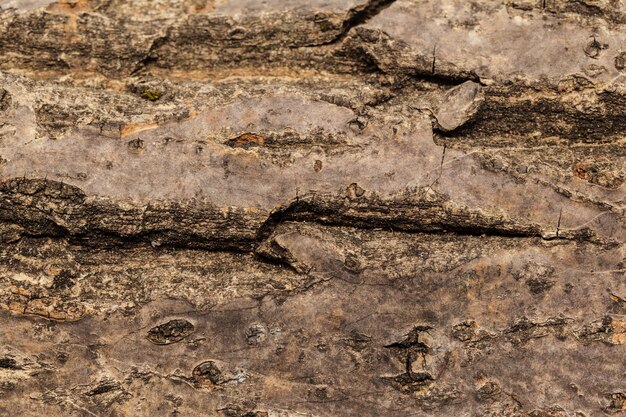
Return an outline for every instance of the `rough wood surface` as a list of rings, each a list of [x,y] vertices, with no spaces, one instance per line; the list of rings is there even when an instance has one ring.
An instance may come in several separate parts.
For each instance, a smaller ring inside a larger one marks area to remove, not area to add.
[[[585,417],[626,414],[626,2],[619,0],[0,0],[0,416],[214,416],[237,417],[366,416],[466,416]]]

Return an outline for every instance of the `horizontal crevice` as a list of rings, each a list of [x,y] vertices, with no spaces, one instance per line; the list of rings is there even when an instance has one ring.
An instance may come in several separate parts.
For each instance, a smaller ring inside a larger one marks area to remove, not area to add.
[[[444,200],[427,201],[417,195],[392,199],[382,199],[375,196],[350,197],[325,194],[307,194],[270,213],[261,211],[250,217],[241,209],[230,209],[226,217],[221,209],[209,206],[196,206],[184,203],[171,204],[159,202],[140,207],[120,209],[114,202],[88,201],[79,189],[60,182],[19,179],[2,184],[4,202],[0,211],[0,218],[7,230],[16,227],[12,232],[17,240],[21,236],[44,237],[64,239],[73,244],[85,246],[120,248],[148,244],[154,247],[162,247],[243,252],[252,252],[269,237],[284,222],[303,222],[323,225],[370,230],[380,229],[404,233],[451,234],[458,236],[492,236],[514,238],[536,238],[596,242],[593,233],[587,229],[548,234],[540,226],[493,218],[476,211],[448,207]]]
[[[344,21],[342,31],[332,40],[323,44],[324,45],[329,45],[338,43],[345,39],[347,36],[355,27],[360,26],[366,23],[371,19],[393,4],[397,0],[371,0],[363,7],[359,7],[351,10],[348,19]]]
[[[317,224],[336,227],[348,227],[365,230],[380,230],[411,234],[437,235],[472,236],[519,238],[539,238],[543,240],[587,241],[594,242],[593,238],[585,229],[572,236],[556,235],[546,235],[536,226],[521,226],[513,224],[507,224],[500,227],[487,223],[490,219],[484,219],[486,224],[463,224],[460,217],[456,223],[452,218],[447,222],[435,221],[425,218],[418,218],[408,219],[402,214],[403,205],[385,207],[385,211],[398,211],[397,217],[377,218],[373,215],[379,207],[375,207],[369,212],[364,210],[360,213],[338,207],[334,209],[323,203],[318,205],[310,203],[305,196],[289,205],[272,212],[268,218],[259,229],[257,236],[257,241],[262,242],[269,238],[279,225],[287,222]]]
[[[626,104],[624,95],[606,92],[594,95],[593,107],[589,106],[584,111],[580,110],[581,104],[577,102],[571,104],[563,100],[558,92],[550,90],[538,91],[516,87],[498,87],[485,87],[485,100],[475,115],[467,123],[451,132],[437,132],[442,136],[454,139],[459,138],[466,142],[474,142],[488,146],[492,137],[518,138],[515,143],[524,138],[528,141],[541,142],[548,138],[564,138],[570,143],[611,143],[622,136],[626,126],[626,121],[622,110]]]

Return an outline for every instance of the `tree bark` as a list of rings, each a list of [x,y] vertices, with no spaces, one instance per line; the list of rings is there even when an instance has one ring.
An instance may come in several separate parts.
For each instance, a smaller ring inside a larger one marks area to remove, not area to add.
[[[621,0],[292,0],[61,0],[2,0],[0,8],[0,416],[224,416],[228,417],[365,416],[600,416],[626,413],[626,150],[626,4]]]

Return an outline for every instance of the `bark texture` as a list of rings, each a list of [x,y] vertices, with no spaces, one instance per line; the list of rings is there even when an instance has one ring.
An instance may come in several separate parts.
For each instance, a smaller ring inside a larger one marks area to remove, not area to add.
[[[0,0],[0,416],[222,416],[226,417],[457,416],[580,417],[626,414],[626,2],[619,0]]]

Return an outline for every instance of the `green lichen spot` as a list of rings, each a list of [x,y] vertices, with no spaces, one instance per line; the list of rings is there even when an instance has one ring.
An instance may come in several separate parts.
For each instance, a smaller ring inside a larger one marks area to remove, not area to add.
[[[161,91],[153,89],[147,89],[142,92],[141,97],[148,100],[152,101],[156,101],[161,98],[162,94],[163,94]]]

